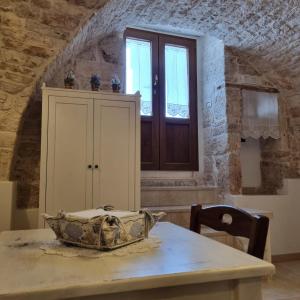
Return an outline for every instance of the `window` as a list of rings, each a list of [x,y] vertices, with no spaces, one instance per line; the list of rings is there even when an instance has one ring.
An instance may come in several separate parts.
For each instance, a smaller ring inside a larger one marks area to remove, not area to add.
[[[131,94],[140,91],[141,95],[141,148],[142,170],[198,170],[197,114],[196,55],[196,40],[133,29],[127,29],[125,33],[126,53],[126,92]]]
[[[139,90],[142,96],[143,95],[141,103],[141,116],[152,116],[152,81],[151,58],[151,43],[147,41],[136,40],[132,39],[127,39],[126,42],[126,93],[134,93]]]

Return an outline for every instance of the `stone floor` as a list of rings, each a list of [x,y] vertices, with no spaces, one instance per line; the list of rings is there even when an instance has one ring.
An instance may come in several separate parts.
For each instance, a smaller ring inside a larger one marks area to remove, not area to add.
[[[300,260],[298,261],[293,261],[281,263],[276,263],[276,274],[273,279],[266,282],[263,287],[263,300],[300,300]]]

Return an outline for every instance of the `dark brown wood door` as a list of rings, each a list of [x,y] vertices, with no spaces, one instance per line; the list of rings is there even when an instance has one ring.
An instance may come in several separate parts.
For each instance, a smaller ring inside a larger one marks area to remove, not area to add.
[[[125,39],[134,39],[151,42],[152,94],[152,115],[145,116],[141,115],[141,164],[142,170],[198,170],[198,150],[197,127],[197,101],[196,56],[196,42],[195,40],[133,29],[127,29],[124,34]],[[167,97],[166,96],[166,80],[165,47],[167,46],[176,47],[185,49],[187,53],[187,68],[188,72],[187,76],[188,94],[188,110],[187,117],[173,117],[166,114]]]
[[[196,61],[196,45],[195,40],[165,35],[159,35],[159,62],[160,94],[160,170],[198,170],[198,150],[197,127],[197,94]],[[177,48],[186,51],[188,55],[187,66],[187,70],[188,74],[187,78],[188,82],[188,117],[176,117],[168,116],[166,111],[167,107],[166,78],[167,69],[166,66],[166,59],[165,55],[166,51],[166,46]]]
[[[125,32],[125,38],[131,38],[139,40],[148,41],[151,43],[152,83],[152,116],[141,116],[141,166],[142,170],[159,170],[159,94],[158,83],[157,78],[159,61],[158,60],[158,35],[155,33],[133,29],[128,28]]]

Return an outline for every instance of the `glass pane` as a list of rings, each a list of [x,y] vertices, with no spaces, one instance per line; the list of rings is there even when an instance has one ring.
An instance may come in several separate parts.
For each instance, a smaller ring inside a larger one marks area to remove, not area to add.
[[[189,92],[188,69],[188,51],[186,48],[177,46],[169,45],[165,45],[165,82],[166,90],[165,88],[166,110],[166,117],[177,118],[189,118]]]
[[[126,41],[126,93],[133,94],[139,90],[141,94],[141,112],[140,112],[142,116],[152,116],[152,81],[151,58],[151,42],[147,41],[138,40],[127,38]]]

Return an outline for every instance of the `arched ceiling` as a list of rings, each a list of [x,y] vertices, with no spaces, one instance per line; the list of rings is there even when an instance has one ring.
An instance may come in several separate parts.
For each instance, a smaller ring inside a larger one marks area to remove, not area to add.
[[[224,40],[225,45],[238,49],[252,62],[260,65],[264,63],[266,68],[272,68],[283,76],[297,80],[300,70],[300,1],[294,0],[186,0],[110,0],[90,21],[82,30],[81,42],[92,43],[105,34],[114,31],[121,31],[127,26],[135,26],[172,32],[177,32],[196,36],[208,34]]]

